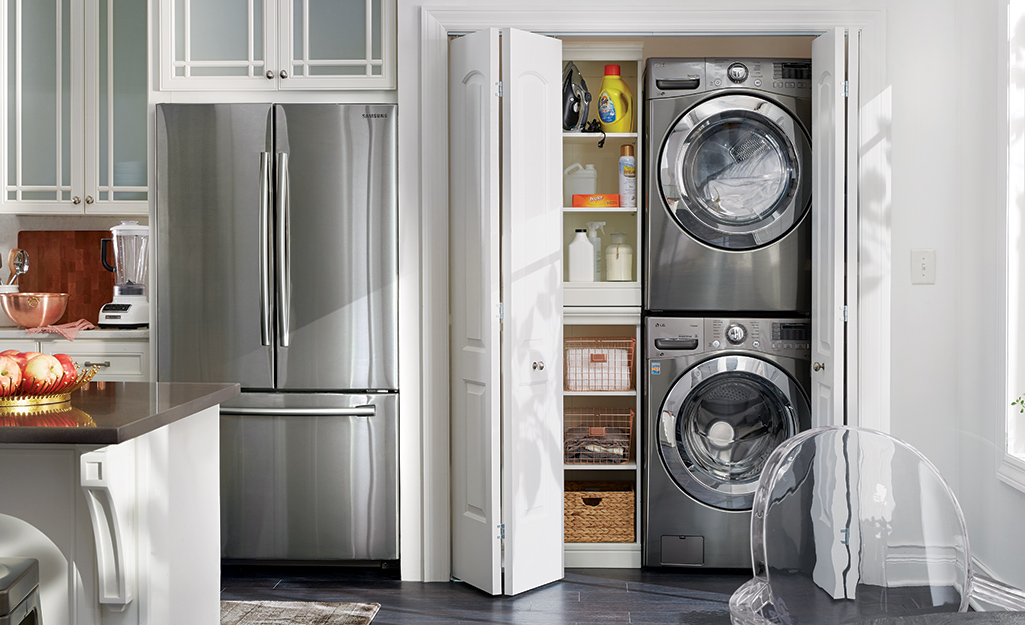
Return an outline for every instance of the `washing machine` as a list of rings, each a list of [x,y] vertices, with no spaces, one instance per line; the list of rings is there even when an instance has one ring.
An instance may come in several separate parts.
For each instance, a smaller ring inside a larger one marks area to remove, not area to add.
[[[783,440],[810,427],[810,321],[800,318],[731,318],[650,317],[646,318],[645,359],[646,370],[643,481],[644,486],[643,565],[726,568],[751,568],[750,515],[757,483],[767,457]]]
[[[654,58],[647,61],[645,79],[646,120],[645,269],[645,308],[651,311],[786,313],[807,314],[811,305],[811,64],[809,59],[688,59]]]

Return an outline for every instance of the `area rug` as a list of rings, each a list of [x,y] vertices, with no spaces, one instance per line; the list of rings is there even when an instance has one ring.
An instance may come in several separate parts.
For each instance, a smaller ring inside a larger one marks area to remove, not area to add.
[[[282,625],[286,624],[313,625],[365,625],[370,623],[380,608],[380,603],[345,603],[262,601],[221,601],[221,625]]]

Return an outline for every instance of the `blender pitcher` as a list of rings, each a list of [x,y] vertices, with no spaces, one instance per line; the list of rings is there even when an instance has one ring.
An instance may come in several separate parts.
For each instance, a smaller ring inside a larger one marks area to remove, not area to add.
[[[111,228],[113,239],[101,239],[101,261],[105,269],[116,274],[113,302],[103,305],[100,312],[99,321],[100,327],[136,328],[148,326],[149,318],[148,302],[146,282],[148,278],[148,226],[141,226],[135,221],[124,221],[119,225]],[[107,262],[108,245],[114,242],[114,267]]]

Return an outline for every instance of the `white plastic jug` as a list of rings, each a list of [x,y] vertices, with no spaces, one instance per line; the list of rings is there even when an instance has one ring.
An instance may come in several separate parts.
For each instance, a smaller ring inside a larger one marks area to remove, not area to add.
[[[572,195],[578,194],[595,195],[596,191],[597,172],[593,164],[582,165],[579,163],[574,163],[564,170],[564,206],[572,206]]]

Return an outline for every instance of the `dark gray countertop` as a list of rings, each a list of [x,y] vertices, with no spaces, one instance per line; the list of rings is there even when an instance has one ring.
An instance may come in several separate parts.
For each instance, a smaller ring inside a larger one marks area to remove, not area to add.
[[[220,404],[240,394],[239,384],[205,383],[91,382],[71,394],[71,411],[24,417],[0,417],[0,443],[77,444],[97,445],[116,444],[141,436],[200,411]]]

